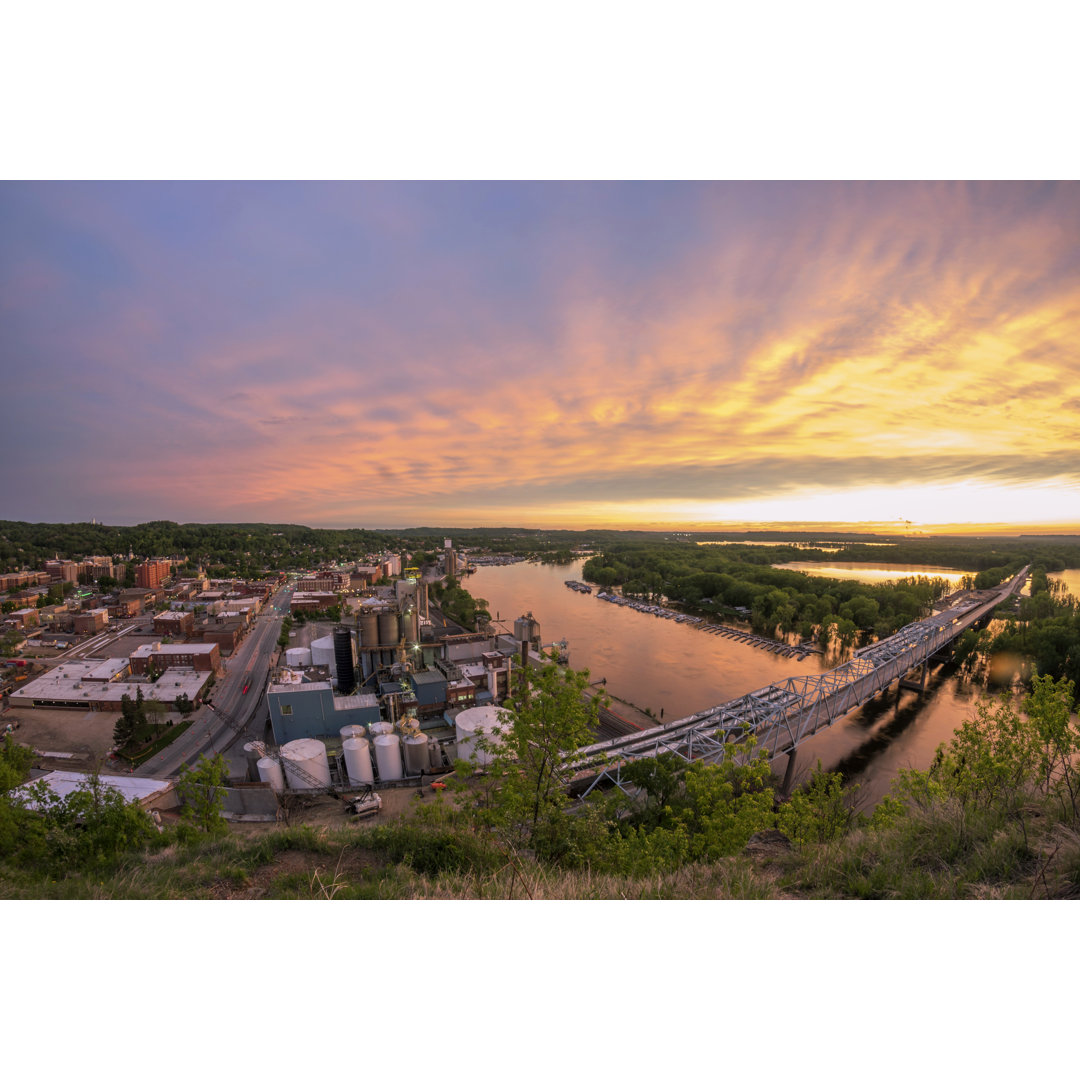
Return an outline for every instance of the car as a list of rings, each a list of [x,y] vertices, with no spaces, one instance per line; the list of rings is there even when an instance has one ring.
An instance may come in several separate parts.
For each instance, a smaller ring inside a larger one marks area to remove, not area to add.
[[[250,686],[250,681],[246,683],[245,684],[243,688],[242,693],[242,694],[246,694],[247,693]]]

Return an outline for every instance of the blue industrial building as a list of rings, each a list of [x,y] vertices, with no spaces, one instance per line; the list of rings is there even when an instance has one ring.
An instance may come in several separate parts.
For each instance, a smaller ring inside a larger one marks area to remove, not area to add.
[[[333,738],[338,736],[341,728],[351,724],[369,725],[382,719],[377,696],[373,694],[359,694],[348,696],[335,696],[330,683],[325,681],[304,683],[270,684],[267,694],[271,725],[275,742],[280,745],[298,738]]]

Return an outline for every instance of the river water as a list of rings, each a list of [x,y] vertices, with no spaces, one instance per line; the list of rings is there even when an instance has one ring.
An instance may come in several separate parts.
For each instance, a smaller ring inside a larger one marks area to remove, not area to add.
[[[571,667],[589,669],[591,681],[606,677],[608,693],[669,721],[694,713],[793,675],[809,675],[825,670],[825,660],[816,654],[800,662],[628,608],[618,606],[566,588],[565,579],[580,579],[584,559],[562,567],[527,563],[480,568],[463,582],[474,596],[488,599],[491,613],[512,633],[514,619],[530,611],[538,621],[544,644],[567,638]],[[957,679],[946,665],[932,669],[927,689],[921,696],[906,690],[872,702],[802,745],[798,754],[799,775],[808,772],[819,759],[825,769],[842,771],[849,782],[860,784],[860,802],[869,808],[888,793],[892,779],[902,767],[927,768],[936,750],[973,711],[982,691]]]
[[[851,580],[866,584],[880,584],[899,580],[905,577],[921,576],[946,579],[954,589],[960,588],[962,579],[968,572],[951,568],[910,564],[832,562],[828,563],[795,561],[773,564],[776,568],[800,571],[812,576]]]

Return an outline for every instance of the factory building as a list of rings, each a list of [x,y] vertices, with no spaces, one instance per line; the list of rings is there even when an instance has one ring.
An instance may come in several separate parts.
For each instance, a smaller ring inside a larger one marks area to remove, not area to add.
[[[303,682],[296,675],[297,681],[273,683],[268,688],[267,697],[274,740],[280,745],[299,738],[339,738],[341,728],[348,725],[361,725],[368,727],[382,719],[378,699],[374,694],[356,694],[336,697],[329,681]]]

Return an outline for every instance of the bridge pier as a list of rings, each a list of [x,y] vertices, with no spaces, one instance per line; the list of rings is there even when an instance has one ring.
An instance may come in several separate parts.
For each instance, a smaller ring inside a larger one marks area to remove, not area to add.
[[[782,796],[786,798],[790,793],[794,781],[798,747],[793,747],[789,752],[787,765],[781,789]]]
[[[921,694],[925,690],[928,676],[929,660],[924,660],[918,667],[910,670],[907,675],[901,678],[898,682],[897,696],[899,697],[901,690],[905,689],[909,689]],[[918,683],[908,676],[921,672]]]

